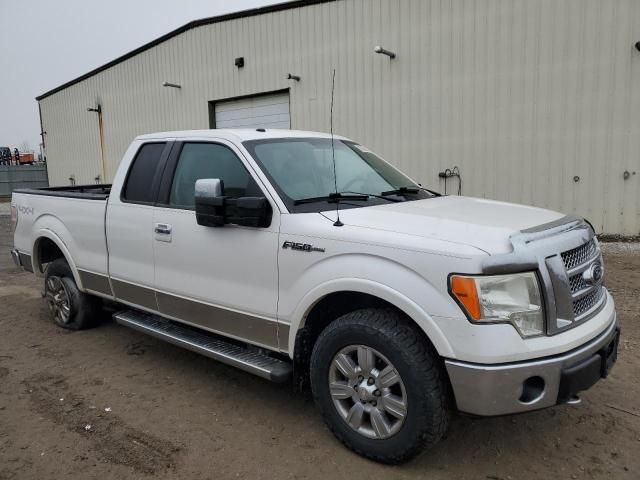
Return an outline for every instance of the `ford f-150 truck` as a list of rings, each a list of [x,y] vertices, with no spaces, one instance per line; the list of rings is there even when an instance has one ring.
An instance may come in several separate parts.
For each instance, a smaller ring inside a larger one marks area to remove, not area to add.
[[[330,430],[349,448],[376,461],[395,463],[405,461],[443,437],[452,411],[482,416],[509,414],[580,401],[576,395],[607,375],[616,359],[619,333],[613,299],[603,285],[602,255],[592,227],[582,219],[538,208],[462,196],[443,196],[426,189],[363,146],[346,138],[307,132],[257,129],[171,132],[137,136],[125,154],[112,184],[20,190],[13,193],[14,259],[19,266],[44,277],[44,296],[55,322],[62,328],[81,329],[96,325],[105,299],[120,307],[113,316],[117,322],[271,380],[309,388]]]

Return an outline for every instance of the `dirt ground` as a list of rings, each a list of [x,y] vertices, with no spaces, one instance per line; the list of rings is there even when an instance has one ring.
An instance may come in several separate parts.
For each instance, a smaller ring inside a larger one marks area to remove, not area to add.
[[[582,405],[563,406],[518,416],[484,419],[455,416],[447,439],[409,464],[397,467],[383,466],[361,458],[342,447],[326,429],[309,398],[293,393],[289,386],[279,386],[109,322],[94,330],[70,333],[53,326],[40,295],[41,281],[14,268],[8,253],[11,242],[8,217],[0,215],[0,479],[211,478],[366,478],[493,479],[640,479],[640,321],[636,302],[640,296],[640,248],[636,245],[612,245],[605,256],[607,283],[615,298],[623,335],[619,359],[610,377],[582,395]]]

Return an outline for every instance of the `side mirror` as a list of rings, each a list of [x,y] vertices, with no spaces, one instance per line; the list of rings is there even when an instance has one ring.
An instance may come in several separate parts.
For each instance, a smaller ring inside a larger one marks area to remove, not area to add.
[[[224,226],[224,207],[223,182],[219,179],[198,179],[195,184],[195,207],[197,223],[200,225],[212,227],[219,227]]]
[[[224,185],[221,179],[198,179],[195,184],[195,208],[197,223],[202,226],[215,227],[221,227],[227,224],[233,224],[252,227],[266,227],[270,225],[272,213],[270,204],[265,197],[247,197],[231,198],[224,196]]]

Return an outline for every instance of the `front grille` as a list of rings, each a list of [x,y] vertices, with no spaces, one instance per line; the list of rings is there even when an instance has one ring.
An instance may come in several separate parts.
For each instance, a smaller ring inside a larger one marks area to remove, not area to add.
[[[574,217],[566,217],[550,224],[531,229],[524,230],[510,238],[514,251],[504,258],[505,264],[511,265],[515,258],[536,259],[545,295],[546,334],[551,336],[566,331],[592,319],[603,310],[609,297],[601,279],[602,269],[598,267],[602,260],[599,244],[592,228],[585,222]],[[486,273],[500,273],[501,258],[496,258],[486,262]]]
[[[573,309],[575,317],[578,318],[585,313],[592,309],[596,305],[597,305],[602,298],[604,290],[600,284],[596,288],[584,296],[578,299],[573,301]]]
[[[597,311],[595,307],[601,303],[604,297],[604,289],[601,281],[595,285],[587,282],[583,276],[584,272],[589,269],[592,264],[597,262],[601,262],[601,257],[599,249],[595,239],[591,240],[580,246],[561,253],[561,257],[567,272],[576,272],[568,277],[574,318],[573,321],[581,321],[591,317]]]
[[[573,275],[569,280],[570,282],[570,289],[572,294],[590,287],[584,280],[581,273]]]
[[[585,263],[597,255],[598,249],[594,239],[591,239],[588,243],[562,253],[561,255],[566,269],[571,270]]]

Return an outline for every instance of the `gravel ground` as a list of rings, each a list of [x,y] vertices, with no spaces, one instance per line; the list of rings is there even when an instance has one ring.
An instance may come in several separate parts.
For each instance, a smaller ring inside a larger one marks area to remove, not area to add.
[[[640,242],[601,242],[601,247],[604,254],[619,255],[629,254],[630,255],[640,255]]]
[[[41,281],[13,267],[9,255],[8,217],[0,217],[0,462],[0,479],[211,478],[234,478],[466,479],[640,479],[640,326],[636,301],[640,294],[640,248],[606,245],[607,285],[615,297],[623,333],[618,363],[609,378],[582,395],[583,402],[576,406],[563,406],[522,415],[485,419],[455,416],[448,438],[416,460],[399,467],[386,467],[360,458],[342,447],[323,425],[311,401],[286,386],[279,386],[108,322],[95,330],[71,333],[53,326],[40,295]]]

